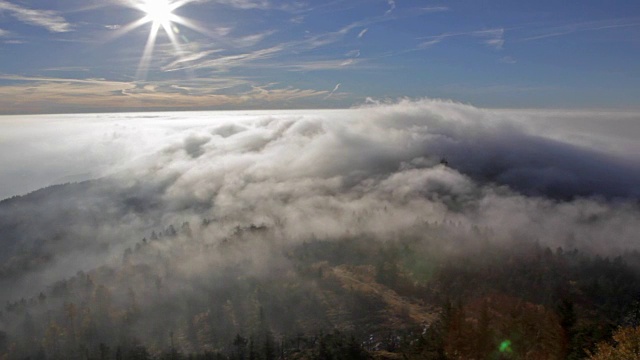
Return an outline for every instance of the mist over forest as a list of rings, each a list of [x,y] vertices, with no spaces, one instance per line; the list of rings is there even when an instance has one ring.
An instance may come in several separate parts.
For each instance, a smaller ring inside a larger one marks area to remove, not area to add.
[[[2,118],[0,150],[2,197],[0,213],[0,357],[17,358],[78,359],[191,357],[244,359],[307,358],[500,358],[537,359],[584,358],[622,326],[638,326],[640,286],[640,160],[636,138],[639,113],[491,110],[448,101],[427,99],[368,104],[349,110],[321,110],[67,115]],[[17,156],[1,150],[15,146],[24,150]]]

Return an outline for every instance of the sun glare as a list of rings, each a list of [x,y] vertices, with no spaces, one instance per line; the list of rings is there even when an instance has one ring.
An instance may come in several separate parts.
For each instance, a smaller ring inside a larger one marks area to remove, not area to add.
[[[150,66],[153,53],[158,34],[162,30],[166,34],[173,48],[175,56],[180,57],[184,54],[181,48],[181,42],[187,42],[190,40],[179,30],[179,25],[184,26],[201,34],[210,35],[210,31],[187,18],[175,14],[174,11],[198,0],[126,0],[123,4],[128,7],[135,9],[143,13],[144,16],[133,22],[124,26],[113,35],[113,38],[117,38],[146,24],[150,24],[150,29],[147,41],[143,51],[137,71],[136,78],[139,80],[145,80]]]
[[[156,25],[162,25],[164,26],[170,24],[173,16],[173,10],[171,5],[168,0],[147,0],[141,5],[141,9],[145,12],[148,19]]]
[[[179,39],[176,35],[178,31],[177,26],[173,23],[178,23],[189,26],[189,22],[173,13],[176,9],[194,0],[143,0],[132,3],[134,7],[143,12],[145,16],[136,22],[129,25],[125,31],[129,31],[137,27],[147,23],[151,23],[151,27],[146,45],[142,56],[140,60],[136,77],[143,80],[146,78],[158,33],[162,27],[168,37],[172,45],[177,56],[181,56],[182,52]]]

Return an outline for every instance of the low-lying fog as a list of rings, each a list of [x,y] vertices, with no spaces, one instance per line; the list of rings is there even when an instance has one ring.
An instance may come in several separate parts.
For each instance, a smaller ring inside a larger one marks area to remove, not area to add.
[[[24,203],[0,203],[2,261],[27,252],[47,254],[44,265],[25,272],[31,288],[121,257],[123,250],[158,228],[209,219],[224,219],[224,224],[203,237],[222,240],[235,226],[260,225],[277,229],[282,242],[363,234],[380,239],[420,229],[419,224],[447,223],[459,229],[491,229],[491,241],[503,242],[524,238],[555,246],[578,246],[605,254],[637,247],[640,230],[640,147],[636,140],[640,132],[640,114],[619,112],[487,110],[447,101],[432,100],[406,101],[389,104],[374,104],[347,110],[258,111],[22,116],[0,117],[0,199],[22,194],[53,184],[101,179]],[[61,227],[60,238],[48,243],[43,235],[54,233]],[[22,228],[10,227],[20,219]]]

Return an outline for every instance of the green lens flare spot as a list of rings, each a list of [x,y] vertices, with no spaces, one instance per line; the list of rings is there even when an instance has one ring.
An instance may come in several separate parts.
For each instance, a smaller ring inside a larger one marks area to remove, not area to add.
[[[511,345],[512,344],[510,340],[505,340],[500,344],[499,349],[499,351],[502,353],[510,353],[512,352]]]

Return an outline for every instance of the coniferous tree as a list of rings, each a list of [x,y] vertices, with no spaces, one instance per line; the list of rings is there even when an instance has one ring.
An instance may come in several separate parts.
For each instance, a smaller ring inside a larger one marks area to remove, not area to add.
[[[266,360],[274,360],[276,359],[276,355],[275,342],[273,335],[270,331],[266,331],[265,336],[264,346],[263,353],[264,354],[263,359]]]
[[[254,338],[252,335],[249,339],[249,360],[258,360],[258,354],[256,350]]]
[[[244,360],[245,358],[245,351],[247,343],[247,339],[243,338],[240,334],[237,334],[233,342],[235,357],[238,360]]]

